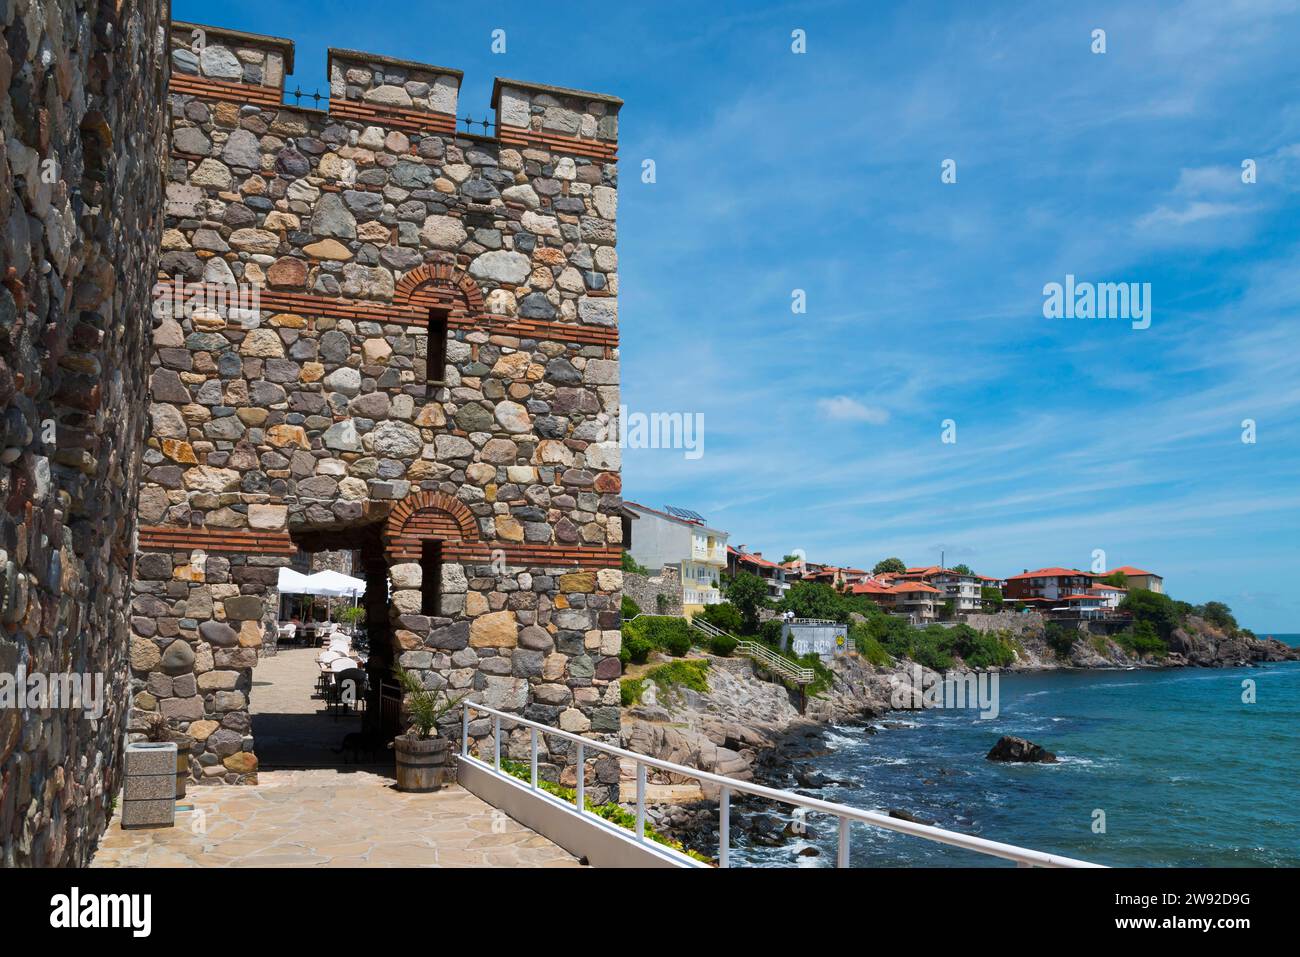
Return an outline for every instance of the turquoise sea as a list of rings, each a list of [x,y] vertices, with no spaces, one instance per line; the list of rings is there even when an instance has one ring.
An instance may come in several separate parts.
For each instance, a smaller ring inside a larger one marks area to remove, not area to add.
[[[1300,661],[1249,668],[1058,672],[1001,676],[1001,714],[983,721],[972,711],[895,712],[874,723],[879,732],[867,735],[861,727],[835,728],[829,735],[830,753],[806,763],[845,784],[812,793],[868,809],[900,808],[942,827],[1115,866],[1204,867],[1227,866],[1300,866]],[[853,826],[853,866],[946,866],[999,865],[993,859],[863,825]],[[835,855],[835,824],[809,816],[810,836],[777,848],[745,848],[738,855],[754,864],[831,866]],[[1050,765],[1006,765],[986,761],[984,755],[1003,733],[1025,737],[1057,753],[1061,763]],[[1243,703],[1243,681],[1254,681],[1256,703]],[[1093,832],[1097,811],[1104,812],[1105,833]],[[797,856],[810,843],[820,850],[817,856]],[[1300,635],[1276,635],[1290,644],[1300,644]]]

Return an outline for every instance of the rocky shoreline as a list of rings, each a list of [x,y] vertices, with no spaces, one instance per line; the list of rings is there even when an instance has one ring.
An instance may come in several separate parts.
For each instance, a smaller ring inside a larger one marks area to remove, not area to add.
[[[875,733],[875,723],[890,713],[893,682],[912,672],[911,661],[880,668],[854,656],[838,659],[831,665],[837,676],[834,687],[820,697],[810,699],[800,714],[797,694],[760,674],[749,659],[710,657],[709,692],[680,689],[667,700],[625,709],[622,716],[622,743],[627,749],[720,774],[814,796],[831,781],[811,768],[810,762],[829,752],[825,736],[832,726],[861,728],[864,733]],[[1136,667],[1233,667],[1300,659],[1300,651],[1276,641],[1226,635],[1196,619],[1175,632],[1168,658],[1152,661],[1135,658],[1112,641],[1077,641],[1068,658],[1059,659],[1041,636],[1021,635],[1016,642],[1017,661],[1003,670],[1010,673],[1084,668],[1125,670]],[[647,812],[654,826],[702,853],[717,854],[717,792],[704,787],[694,799],[652,805]],[[757,845],[778,846],[788,840],[788,808],[748,797],[733,797],[732,827]],[[652,777],[657,783],[679,785],[694,783],[683,778]]]

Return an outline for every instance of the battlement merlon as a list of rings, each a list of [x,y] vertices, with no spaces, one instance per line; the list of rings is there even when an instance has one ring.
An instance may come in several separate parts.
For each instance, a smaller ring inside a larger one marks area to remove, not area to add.
[[[288,39],[181,21],[172,21],[169,39],[173,74],[200,78],[220,82],[262,87],[275,92],[277,101],[283,97],[285,77],[294,71],[294,42]]]
[[[459,90],[463,74],[460,70],[360,51],[330,48],[328,52],[328,68],[331,100],[361,103],[369,106],[423,113],[432,113],[455,117],[457,113]]]
[[[433,117],[433,129],[455,130],[463,70],[356,50],[328,48],[329,111],[342,119],[366,121],[382,113],[390,124],[400,119],[413,129],[423,126],[418,114]],[[616,158],[621,98],[606,94],[498,77],[494,81],[490,106],[495,110],[498,139],[513,146],[537,145],[562,148],[607,161]],[[173,90],[193,93],[216,84],[245,87],[248,102],[264,107],[282,104],[286,76],[294,70],[294,44],[291,40],[190,22],[173,21],[169,38],[173,71]]]
[[[537,134],[547,134],[582,139],[594,139],[616,144],[618,137],[618,112],[624,100],[611,95],[497,77],[494,82],[490,106],[496,110],[496,121],[499,134],[513,128]]]

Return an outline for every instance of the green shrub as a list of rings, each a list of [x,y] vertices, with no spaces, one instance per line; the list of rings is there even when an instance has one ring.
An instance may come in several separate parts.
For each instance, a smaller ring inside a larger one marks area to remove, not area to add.
[[[759,629],[758,634],[760,640],[773,648],[779,648],[781,639],[782,626],[780,620],[775,618],[767,621],[762,624]]]
[[[919,664],[936,671],[944,671],[954,666],[956,662],[949,650],[949,640],[945,629],[937,625],[931,625],[924,629],[913,629],[912,644],[910,657]]]
[[[620,695],[622,707],[631,707],[639,702],[644,691],[645,683],[644,678],[629,678],[625,677],[620,680]]]
[[[624,594],[622,598],[620,612],[623,619],[630,619],[635,617],[642,612],[637,603],[629,596]]]
[[[656,649],[654,643],[642,635],[638,634],[630,634],[625,629],[622,650],[626,652],[630,662],[641,664],[646,662],[650,653]]]
[[[1185,614],[1184,603],[1175,602],[1166,595],[1142,589],[1132,589],[1119,605],[1120,610],[1128,612],[1133,617],[1135,628],[1140,622],[1149,624],[1158,638],[1166,643]]]
[[[1193,611],[1209,623],[1214,624],[1229,635],[1237,633],[1239,629],[1238,624],[1229,607],[1222,602],[1210,601],[1201,606],[1197,606]]]
[[[697,616],[720,630],[736,635],[745,634],[744,620],[739,610],[729,602],[724,602],[716,604],[705,606],[704,610]]]
[[[891,657],[879,640],[872,634],[868,624],[854,624],[849,628],[850,636],[856,649],[860,655],[873,665],[883,667],[890,665]]]
[[[736,647],[739,641],[729,635],[723,634],[711,638],[709,642],[709,649],[711,653],[720,657],[729,657]]]
[[[628,649],[630,661],[644,663],[650,652],[657,649],[665,651],[675,657],[682,657],[688,653],[692,645],[692,632],[684,619],[664,616],[643,615],[635,620],[625,622],[622,629],[624,646]]]
[[[1115,635],[1114,640],[1123,648],[1133,654],[1141,656],[1151,655],[1158,658],[1164,658],[1168,653],[1168,647],[1165,641],[1161,639],[1154,624],[1149,621],[1135,621],[1132,627]]]
[[[972,668],[1006,667],[1015,660],[1015,652],[1005,639],[995,634],[981,633],[963,623],[948,630],[948,647]]]
[[[1045,628],[1045,641],[1059,659],[1067,659],[1075,643],[1079,637],[1079,633],[1076,628],[1058,621],[1047,621]]]

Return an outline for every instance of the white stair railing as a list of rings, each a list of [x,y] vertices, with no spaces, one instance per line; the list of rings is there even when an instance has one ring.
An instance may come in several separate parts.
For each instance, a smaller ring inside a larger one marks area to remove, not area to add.
[[[755,660],[778,675],[803,685],[812,683],[817,678],[813,669],[803,667],[776,653],[760,643],[749,641],[740,641],[735,649],[742,654]]]
[[[815,679],[815,673],[812,669],[803,667],[775,652],[760,643],[737,639],[708,622],[698,617],[690,620],[691,626],[711,638],[723,636],[728,637],[737,642],[735,650],[745,656],[757,661],[773,673],[802,685],[811,684]]]

